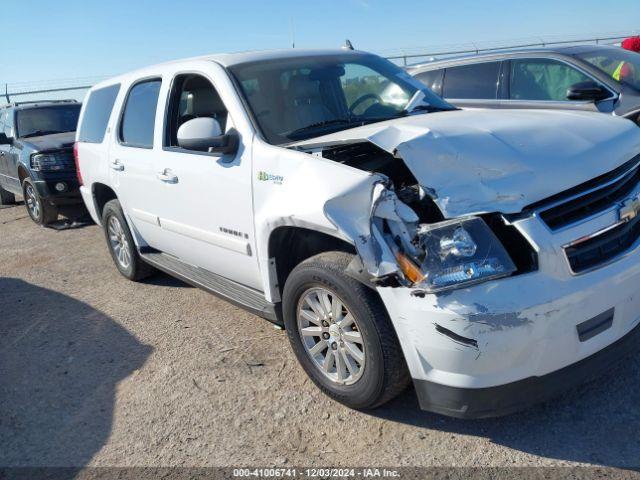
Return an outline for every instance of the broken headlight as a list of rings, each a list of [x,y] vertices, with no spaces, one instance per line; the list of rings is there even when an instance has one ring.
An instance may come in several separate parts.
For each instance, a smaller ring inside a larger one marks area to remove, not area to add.
[[[424,277],[416,286],[431,292],[435,292],[510,275],[518,269],[502,245],[493,232],[481,218],[469,217],[437,223],[432,225],[421,225],[417,232],[418,247],[423,253],[420,269]]]

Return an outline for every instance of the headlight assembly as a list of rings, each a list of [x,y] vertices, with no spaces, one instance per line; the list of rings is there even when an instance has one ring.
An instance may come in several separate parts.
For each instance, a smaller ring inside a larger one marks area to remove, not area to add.
[[[403,261],[398,263],[406,278],[414,282],[414,287],[421,288],[428,292],[434,292],[461,287],[470,284],[510,275],[518,269],[503,246],[492,231],[482,219],[477,217],[468,217],[438,223],[421,225],[417,232],[418,249],[422,254],[407,266],[408,257],[400,253]],[[415,275],[416,268],[421,272],[421,276]]]
[[[35,171],[51,172],[56,171],[60,171],[68,169],[70,156],[68,153],[47,153],[45,154],[35,154],[31,156],[31,168]]]

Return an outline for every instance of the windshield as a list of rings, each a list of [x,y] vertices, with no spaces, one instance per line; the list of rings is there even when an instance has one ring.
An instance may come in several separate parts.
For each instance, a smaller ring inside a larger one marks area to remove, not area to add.
[[[16,118],[17,136],[21,138],[75,131],[81,106],[80,104],[70,104],[68,105],[60,105],[41,107],[23,109],[16,112]]]
[[[635,89],[640,91],[640,54],[622,49],[610,49],[605,50],[597,50],[576,54],[577,57],[589,63],[614,79]]]
[[[229,69],[238,82],[257,122],[267,140],[272,144],[279,145],[307,139],[369,123],[386,120],[408,114],[410,109],[421,112],[449,110],[454,108],[400,68],[388,61],[374,55],[349,53],[344,55],[314,56],[253,62],[233,66]]]

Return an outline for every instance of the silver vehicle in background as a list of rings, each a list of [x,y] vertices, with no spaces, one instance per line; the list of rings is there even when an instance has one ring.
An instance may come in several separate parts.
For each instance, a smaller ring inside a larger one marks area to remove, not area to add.
[[[568,47],[522,50],[469,56],[437,61],[407,68],[408,72],[421,81],[433,91],[458,107],[501,108],[569,109],[594,111],[626,117],[638,123],[640,119],[640,54],[611,46],[581,45]]]

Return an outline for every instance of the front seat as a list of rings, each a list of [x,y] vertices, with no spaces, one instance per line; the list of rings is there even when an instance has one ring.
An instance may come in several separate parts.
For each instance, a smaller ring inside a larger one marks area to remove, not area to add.
[[[219,95],[213,88],[205,87],[206,88],[195,89],[191,91],[192,99],[192,109],[180,117],[179,125],[191,119],[205,117],[214,118],[220,123],[221,131],[224,132],[226,127],[227,111]]]
[[[317,81],[311,80],[307,75],[297,75],[290,78],[289,86],[289,103],[285,109],[285,121],[289,130],[295,130],[310,125],[330,120],[335,118],[331,111],[324,105]]]

